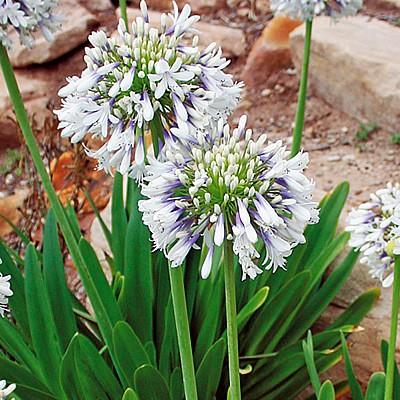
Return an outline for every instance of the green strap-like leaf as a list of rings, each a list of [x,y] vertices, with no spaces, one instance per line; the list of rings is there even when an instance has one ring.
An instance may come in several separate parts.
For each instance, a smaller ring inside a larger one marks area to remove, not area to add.
[[[120,321],[115,326],[113,330],[113,344],[116,357],[118,363],[127,383],[129,383],[132,387],[134,384],[133,379],[136,369],[146,364],[150,364],[150,360],[146,351],[143,345],[138,337],[127,322]]]
[[[124,272],[125,278],[125,289],[119,300],[120,305],[123,313],[130,324],[143,343],[153,340],[153,313],[154,293],[153,276],[152,253],[149,229],[142,223],[142,216],[138,209],[137,205],[140,198],[139,188],[136,187],[136,193],[131,195],[131,199],[136,205],[131,214],[126,232],[126,240],[124,256],[125,268]]]
[[[122,400],[139,400],[139,398],[136,393],[132,388],[128,388],[125,392],[122,398]]]
[[[0,242],[0,261],[1,259],[0,272],[4,275],[11,275],[11,288],[14,293],[9,299],[9,305],[13,315],[22,331],[23,334],[26,339],[30,339],[30,334],[26,303],[24,283],[24,279],[20,271],[11,258],[5,246]]]
[[[365,397],[365,400],[381,400],[384,398],[385,390],[385,374],[382,372],[375,372],[371,377],[369,381]]]
[[[137,369],[134,375],[135,389],[138,395],[141,400],[172,400],[169,392],[168,387],[163,377],[157,369],[150,365],[144,365]]]
[[[396,399],[400,399],[400,377],[399,370],[397,364],[398,363],[395,363],[394,372],[394,398]],[[386,371],[387,366],[388,346],[388,342],[382,339],[381,344],[381,354],[382,364],[384,368],[385,373]]]
[[[97,400],[120,399],[123,393],[121,387],[114,374],[92,343],[83,335],[77,335],[75,339],[75,344],[77,348],[74,353],[75,368],[75,372],[79,381],[82,392],[81,395],[81,399],[95,399]]]
[[[117,172],[114,177],[114,182],[111,207],[112,225],[112,249],[116,271],[124,272],[124,262],[125,242],[127,226],[127,218],[125,208],[123,202],[123,178],[121,174]]]
[[[318,397],[319,400],[335,400],[335,391],[334,386],[330,380],[326,380],[322,385],[319,392]]]
[[[354,372],[349,353],[346,340],[342,331],[341,333],[341,338],[343,357],[344,357],[346,373],[353,400],[363,400],[363,395],[361,387],[358,382]]]
[[[318,373],[316,367],[314,359],[314,350],[311,331],[309,331],[306,340],[303,340],[302,345],[305,361],[310,379],[313,389],[316,394],[320,393],[321,385]]]
[[[25,259],[25,271],[26,275],[25,282],[25,292],[28,299],[27,306],[28,315],[33,347],[41,367],[42,373],[46,380],[48,387],[52,389],[53,393],[63,398],[62,392],[58,378],[61,359],[61,348],[58,339],[53,315],[38,263],[35,250],[33,246],[29,245],[26,252]]]
[[[213,400],[216,394],[222,373],[223,363],[226,351],[226,344],[225,339],[222,338],[213,344],[204,356],[196,373],[197,386],[199,389],[199,400]]]
[[[44,229],[43,252],[43,272],[45,287],[46,287],[58,335],[62,350],[65,351],[71,339],[76,332],[77,328],[71,301],[71,296],[67,287],[65,276],[63,259],[58,239],[56,220],[53,212],[50,208],[46,221]]]

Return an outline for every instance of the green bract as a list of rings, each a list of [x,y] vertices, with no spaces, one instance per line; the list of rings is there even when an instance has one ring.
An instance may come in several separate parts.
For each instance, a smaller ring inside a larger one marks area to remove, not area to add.
[[[133,182],[129,183],[127,209],[122,204],[122,180],[117,175],[114,188],[111,231],[101,222],[113,253],[108,259],[112,272],[112,281],[108,281],[93,248],[81,235],[75,215],[70,207],[66,212],[82,253],[87,263],[88,274],[83,283],[94,285],[88,294],[94,312],[84,308],[68,289],[65,280],[63,258],[57,238],[58,234],[54,214],[50,211],[45,225],[43,250],[39,251],[29,244],[23,262],[10,248],[0,245],[3,273],[11,275],[14,294],[9,300],[12,319],[0,318],[0,377],[17,385],[15,395],[22,400],[80,399],[85,400],[112,399],[164,399],[181,400],[184,396],[168,274],[168,265],[161,253],[152,253],[148,233],[137,210],[138,191]],[[291,399],[309,383],[301,342],[307,331],[324,311],[348,277],[357,258],[356,252],[350,252],[326,279],[321,281],[327,269],[343,250],[348,239],[347,233],[336,234],[337,221],[348,192],[348,184],[343,184],[321,202],[321,222],[308,228],[306,232],[307,244],[298,246],[288,260],[287,271],[267,272],[254,281],[241,282],[237,264],[238,323],[242,374],[241,378],[243,396],[246,400],[269,399]],[[225,398],[227,390],[226,350],[223,283],[223,271],[219,268],[223,254],[215,255],[215,266],[208,281],[200,280],[199,269],[205,252],[191,252],[186,261],[184,273],[199,399],[209,400]],[[317,374],[327,369],[341,359],[341,331],[351,333],[372,306],[378,295],[378,290],[371,290],[360,297],[328,328],[314,336],[314,356]]]

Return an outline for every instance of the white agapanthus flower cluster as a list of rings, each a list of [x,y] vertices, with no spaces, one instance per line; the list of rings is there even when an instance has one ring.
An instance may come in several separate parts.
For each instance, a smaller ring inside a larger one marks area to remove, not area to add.
[[[388,287],[392,285],[393,281],[394,256],[400,255],[400,185],[389,183],[386,188],[382,189],[371,195],[369,201],[360,205],[357,209],[351,211],[348,218],[348,227],[345,229],[351,233],[350,246],[360,250],[362,255],[361,262],[369,266],[371,274],[374,278],[380,279],[384,287]]]
[[[54,10],[58,4],[58,0],[0,0],[0,41],[5,47],[10,48],[12,44],[10,37],[10,33],[14,30],[18,33],[20,42],[27,47],[32,47],[34,40],[32,34],[40,28],[45,38],[50,41],[53,39],[53,33],[60,28],[61,18],[53,14]]]
[[[302,173],[308,162],[308,155],[302,152],[290,159],[289,153],[281,141],[266,143],[266,134],[255,140],[251,140],[252,130],[245,130],[246,116],[240,119],[239,126],[230,133],[229,126],[221,122],[213,134],[207,137],[202,146],[193,146],[187,154],[167,149],[159,160],[152,159],[147,167],[147,173],[141,193],[149,199],[141,200],[138,207],[143,213],[143,221],[150,229],[155,248],[163,250],[173,267],[181,265],[191,248],[195,248],[202,235],[209,250],[201,271],[203,279],[209,275],[215,246],[221,246],[225,240],[233,240],[233,251],[238,257],[243,272],[242,278],[254,278],[263,271],[255,263],[260,256],[258,243],[265,246],[265,258],[263,264],[268,269],[284,268],[287,257],[296,245],[305,241],[303,234],[306,225],[318,221],[317,205],[311,199],[315,185]]]
[[[3,317],[8,310],[8,298],[13,295],[13,291],[11,289],[10,284],[11,276],[9,275],[3,276],[0,272],[0,316]]]
[[[287,15],[295,19],[300,19],[304,21],[313,19],[315,16],[322,15],[326,15],[332,17],[333,20],[337,20],[342,17],[355,15],[362,8],[363,2],[362,0],[333,0],[329,1],[325,0],[271,0],[271,9],[274,14],[279,15]]]
[[[15,384],[11,384],[7,386],[6,380],[0,380],[0,400],[5,400],[11,393],[15,391],[16,387],[16,385]]]
[[[166,141],[178,141],[184,144],[197,143],[205,134],[205,129],[209,128],[220,118],[226,118],[232,111],[239,99],[241,84],[235,84],[231,76],[222,71],[230,63],[222,56],[222,51],[213,43],[203,51],[199,51],[197,35],[190,45],[184,40],[193,29],[192,25],[199,20],[199,16],[190,16],[191,9],[187,4],[180,13],[174,2],[174,13],[168,16],[163,14],[161,18],[161,29],[150,27],[146,3],[141,1],[142,16],[132,23],[131,32],[127,32],[124,22],[120,20],[117,37],[109,39],[103,31],[90,34],[89,40],[93,47],[86,49],[85,61],[87,65],[81,76],[68,78],[69,84],[60,90],[59,95],[63,97],[62,108],[57,112],[63,137],[69,137],[74,144],[89,136],[98,137],[105,142],[98,150],[88,150],[88,154],[99,161],[99,168],[111,173],[114,169],[140,179],[143,172],[145,157],[144,135],[151,128],[153,139],[159,141],[161,145]]]

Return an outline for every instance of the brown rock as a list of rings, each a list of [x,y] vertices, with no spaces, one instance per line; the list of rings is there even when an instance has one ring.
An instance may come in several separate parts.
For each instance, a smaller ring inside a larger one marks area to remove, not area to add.
[[[15,194],[0,199],[0,215],[6,218],[14,224],[17,224],[21,216],[18,210],[23,204],[28,195],[29,191],[28,189],[18,190]],[[0,237],[5,238],[3,237],[13,231],[8,223],[4,219],[0,218]]]
[[[48,101],[48,91],[49,87],[48,82],[40,79],[34,78],[26,71],[16,71],[15,74],[27,111],[30,116],[35,115],[35,119],[38,127],[42,127],[45,119],[51,112],[46,108]],[[7,88],[1,74],[0,75],[0,150],[9,147],[16,147],[19,143],[19,138],[17,134],[18,129],[16,125],[11,103],[9,99]]]
[[[311,49],[310,84],[315,93],[336,108],[341,110],[360,120],[366,120],[394,132],[400,130],[400,53],[396,50],[400,42],[400,29],[385,22],[362,16],[344,19],[334,25],[328,17],[319,17],[314,20],[313,29],[313,40]],[[300,67],[303,53],[304,27],[299,27],[291,35],[291,49],[295,64]]]
[[[96,19],[94,15],[90,13],[87,9],[83,7],[75,0],[62,0],[58,9],[58,13],[64,17],[64,21],[62,25],[62,29],[58,31],[54,34],[54,41],[48,42],[38,31],[35,44],[32,49],[28,49],[24,46],[20,45],[17,39],[14,40],[14,44],[10,57],[12,64],[17,67],[23,67],[34,64],[40,64],[54,60],[63,55],[87,41],[87,37],[96,25]]]
[[[273,72],[291,66],[291,57],[289,47],[289,34],[302,23],[300,21],[291,19],[286,17],[279,16],[272,19],[265,28],[260,36],[255,43],[249,54],[243,73],[242,78],[247,85],[251,87],[256,87],[265,83]]]
[[[199,31],[199,44],[200,48],[206,48],[210,43],[215,42],[222,47],[223,52],[225,56],[239,56],[243,54],[245,50],[245,36],[242,30],[225,26],[212,24],[204,22],[199,22],[194,24],[194,28]],[[160,25],[160,19],[161,13],[154,11],[149,11],[149,17],[151,25],[158,28]],[[129,21],[133,21],[134,18],[141,15],[140,10],[135,8],[128,8],[127,12]],[[118,8],[117,13],[118,18],[120,15],[120,11]]]

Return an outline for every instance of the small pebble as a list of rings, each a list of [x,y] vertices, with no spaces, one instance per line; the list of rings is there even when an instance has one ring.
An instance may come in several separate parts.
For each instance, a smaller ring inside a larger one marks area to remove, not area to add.
[[[262,97],[266,97],[270,95],[272,92],[272,90],[268,88],[266,88],[261,91],[261,95]]]
[[[340,155],[331,155],[327,157],[327,161],[332,162],[337,162],[343,159],[342,158]]]

